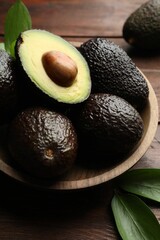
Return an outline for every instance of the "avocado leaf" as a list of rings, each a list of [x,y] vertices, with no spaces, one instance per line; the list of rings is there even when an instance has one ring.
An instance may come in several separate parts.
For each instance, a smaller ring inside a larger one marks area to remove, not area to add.
[[[127,172],[120,177],[118,183],[119,187],[128,192],[136,194],[143,197],[151,199],[155,201],[160,202],[160,169],[153,169],[149,168],[151,169],[137,169],[130,171]]]
[[[5,49],[5,47],[3,42],[1,42],[0,45],[0,49],[6,50]]]
[[[14,57],[14,48],[16,40],[21,32],[27,30],[31,29],[32,25],[31,17],[28,10],[24,4],[21,0],[17,0],[10,8],[7,13],[5,21],[4,31],[5,43],[5,50]]]
[[[150,239],[159,240],[160,238],[160,226],[158,222],[158,221],[153,213],[150,209],[141,199],[134,195],[126,193],[116,193],[113,198],[111,204],[112,209],[116,224],[118,230],[123,240],[152,240]]]

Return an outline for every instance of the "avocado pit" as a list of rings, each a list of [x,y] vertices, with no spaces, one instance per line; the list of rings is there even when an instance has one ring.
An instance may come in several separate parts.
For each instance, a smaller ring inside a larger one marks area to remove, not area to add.
[[[68,87],[72,85],[77,75],[78,71],[78,69],[76,63],[71,58],[64,53],[60,51],[50,51],[43,54],[42,59],[43,66],[47,74],[52,80],[54,82],[59,85],[64,87]]]

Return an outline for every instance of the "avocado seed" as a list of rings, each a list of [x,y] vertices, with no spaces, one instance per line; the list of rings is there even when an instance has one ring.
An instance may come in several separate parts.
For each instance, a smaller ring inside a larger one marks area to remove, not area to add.
[[[58,51],[51,51],[44,53],[42,57],[42,63],[45,70],[47,74],[52,80],[55,83],[63,87],[68,87],[72,85],[77,75],[78,71],[77,65],[76,64],[69,56],[62,52]]]

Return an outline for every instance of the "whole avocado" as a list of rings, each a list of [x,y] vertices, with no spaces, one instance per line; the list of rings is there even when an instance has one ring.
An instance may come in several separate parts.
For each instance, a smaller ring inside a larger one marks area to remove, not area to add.
[[[17,81],[18,77],[17,70],[17,65],[15,59],[12,58],[5,50],[1,49],[0,50],[0,124],[6,124],[14,115],[16,111],[18,99],[18,90]]]
[[[126,20],[123,26],[123,36],[126,41],[130,44],[136,47],[138,47],[144,49],[160,49],[160,0],[150,0],[142,5],[131,14]]]
[[[77,153],[77,149],[78,145],[77,140],[77,136],[74,128],[70,120],[65,116],[54,111],[49,110],[45,108],[39,107],[32,107],[24,110],[17,115],[12,121],[9,125],[8,134],[8,148],[11,155],[15,163],[17,163],[22,169],[28,173],[33,176],[44,178],[51,178],[56,177],[66,172],[70,168],[71,168],[75,160]]]
[[[90,95],[77,114],[77,119],[75,124],[77,128],[78,137],[79,137],[80,148],[85,155],[80,158],[80,162],[84,158],[86,162],[89,161],[98,163],[98,167],[102,165],[102,163],[112,166],[116,162],[120,160],[129,153],[130,153],[142,137],[143,133],[143,121],[140,115],[136,109],[130,104],[125,100],[115,95],[108,94],[104,93],[95,93]],[[88,157],[85,157],[87,153]]]
[[[126,100],[139,110],[143,109],[143,108],[147,101],[149,92],[148,86],[146,81],[142,75],[136,67],[136,66],[131,59],[124,50],[114,43],[107,39],[99,38],[94,38],[96,39],[91,39],[84,43],[80,47],[80,51],[87,61],[90,69],[92,84],[92,93],[99,92],[104,93],[108,93],[120,96]]]

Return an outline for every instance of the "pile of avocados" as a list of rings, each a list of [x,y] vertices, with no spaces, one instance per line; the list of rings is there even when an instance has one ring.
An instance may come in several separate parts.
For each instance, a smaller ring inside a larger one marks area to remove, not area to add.
[[[145,79],[125,51],[114,43],[106,39],[100,38],[91,39],[81,45],[78,49],[62,38],[44,30],[31,29],[21,33],[16,42],[15,49],[16,58],[14,59],[4,50],[0,50],[0,91],[1,93],[0,104],[1,113],[0,118],[0,124],[7,124],[7,148],[13,162],[23,171],[32,176],[45,179],[50,178],[56,178],[64,174],[76,164],[80,164],[87,167],[93,167],[100,168],[105,166],[112,167],[119,162],[124,160],[126,156],[132,152],[142,138],[144,130],[143,121],[140,115],[148,101],[149,89]]]

